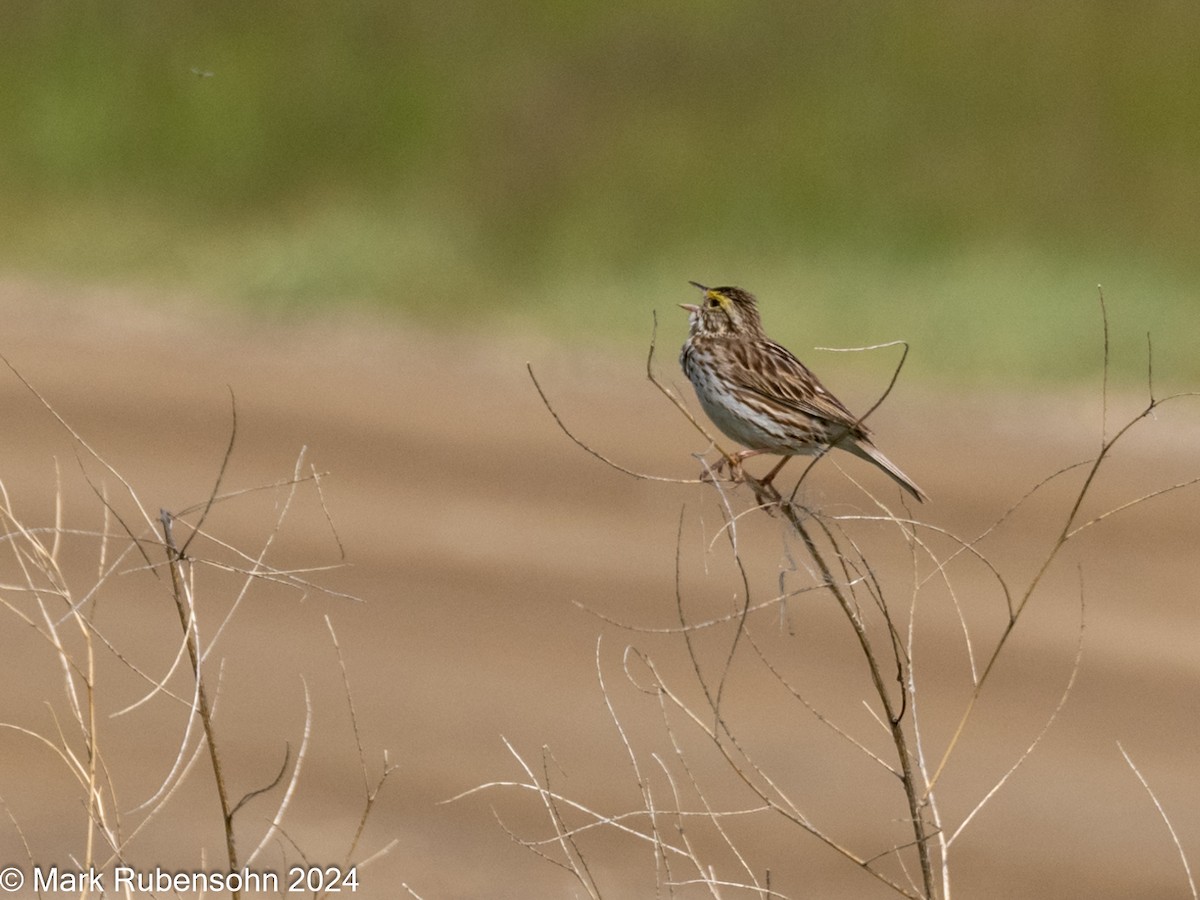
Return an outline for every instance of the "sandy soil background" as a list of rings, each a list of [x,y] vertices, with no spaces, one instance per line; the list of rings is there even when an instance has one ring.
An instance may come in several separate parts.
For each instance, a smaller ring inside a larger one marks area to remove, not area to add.
[[[454,338],[366,320],[250,324],[209,315],[147,311],[116,297],[14,282],[0,285],[4,355],[135,489],[147,512],[179,511],[208,497],[230,435],[230,389],[237,398],[238,432],[224,487],[233,491],[288,479],[300,459],[322,473],[323,504],[310,485],[301,486],[265,558],[277,567],[313,567],[345,565],[305,577],[342,595],[256,583],[242,599],[206,665],[219,684],[217,740],[235,798],[294,770],[310,704],[311,725],[293,801],[258,863],[342,861],[364,805],[364,778],[326,615],[336,630],[350,681],[369,782],[379,779],[385,750],[394,766],[359,842],[356,860],[397,843],[360,873],[360,896],[398,896],[404,883],[423,898],[583,896],[569,875],[511,841],[553,834],[537,796],[501,787],[444,803],[476,785],[525,777],[505,741],[561,792],[612,816],[638,806],[637,782],[597,681],[597,666],[656,798],[669,800],[665,767],[697,810],[654,697],[629,682],[621,665],[626,646],[647,652],[688,699],[699,699],[678,626],[675,574],[690,617],[726,615],[744,596],[720,530],[721,502],[711,486],[661,483],[624,477],[571,445],[546,413],[524,370],[530,360],[563,417],[599,450],[637,471],[694,479],[704,441],[644,380],[644,359],[514,336]],[[1167,829],[1116,745],[1119,740],[1155,791],[1194,864],[1200,860],[1200,505],[1194,490],[1165,496],[1093,527],[1069,547],[1033,599],[939,786],[946,827],[955,828],[1036,737],[1072,676],[1083,597],[1083,656],[1069,701],[1034,752],[952,846],[957,897],[1189,897],[1187,877]],[[919,517],[963,536],[977,536],[1039,480],[1099,448],[1100,390],[980,394],[902,383],[874,422],[883,448],[933,496]],[[0,377],[5,422],[0,469],[10,508],[28,528],[54,525],[56,477],[62,482],[64,537],[59,553],[74,599],[88,598],[97,630],[134,666],[161,678],[179,651],[179,624],[165,581],[131,553],[92,597],[87,592],[124,544],[115,520],[102,563],[100,488],[133,533],[153,537],[119,480],[88,456],[12,373]],[[114,718],[150,690],[145,681],[99,646],[95,698],[104,774],[133,866],[220,867],[224,849],[208,760],[202,756],[164,808],[138,832],[142,805],[169,774],[180,744],[195,749],[181,703],[162,695]],[[899,784],[785,694],[741,643],[722,705],[757,760],[820,828],[865,857],[905,841]],[[806,592],[751,615],[748,632],[812,704],[882,754],[888,744],[862,704],[870,689],[849,632],[826,595]],[[56,751],[12,728],[0,731],[0,863],[69,865],[86,854],[87,819],[78,785]],[[82,750],[53,649],[16,612],[39,619],[13,552],[0,562],[3,587],[0,719]],[[786,897],[886,897],[892,894],[814,838],[778,818],[740,816],[728,824],[756,875]],[[1200,473],[1200,408],[1168,405],[1122,444],[1084,517]],[[961,626],[945,590],[932,583],[918,595],[915,652],[928,753],[943,749],[970,688]],[[1078,472],[1059,479],[980,545],[1018,592],[1041,563],[1081,481]],[[737,522],[755,602],[804,583],[803,559],[774,520],[757,513]],[[606,832],[584,836],[586,858],[607,897],[654,897],[654,859],[646,844]],[[254,557],[263,550],[287,493],[276,488],[218,505],[205,531]],[[962,559],[949,570],[981,659],[1003,625],[1003,598],[985,567]],[[867,550],[902,617],[912,600],[913,556],[891,527],[846,523]],[[713,805],[742,810],[753,804],[682,716],[670,725]],[[808,501],[847,516],[876,509],[833,465],[822,464],[806,480]],[[197,566],[200,631],[209,640],[243,584],[234,573]],[[872,399],[860,359],[813,353],[813,365],[854,409]],[[280,788],[247,803],[236,819],[243,858],[261,840],[281,796]],[[687,830],[725,879],[743,875],[701,822]],[[674,383],[683,317],[664,319],[659,367]],[[698,643],[707,673],[720,672],[732,631],[712,627]],[[1130,389],[1111,397],[1110,430],[1145,405],[1145,394]],[[851,459],[844,471],[895,505],[895,488]],[[197,539],[192,555],[236,561],[231,551]],[[944,557],[951,544],[927,531],[930,545]],[[739,511],[751,501],[744,489],[730,497]],[[189,682],[178,672],[168,683],[183,694]],[[73,654],[84,645],[64,624]]]

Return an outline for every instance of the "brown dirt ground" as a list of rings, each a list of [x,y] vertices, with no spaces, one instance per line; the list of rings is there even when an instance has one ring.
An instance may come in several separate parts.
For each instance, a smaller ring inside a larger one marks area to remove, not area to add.
[[[597,662],[656,803],[669,803],[668,769],[690,808],[699,808],[652,695],[636,689],[621,671],[626,646],[646,651],[688,699],[699,699],[680,635],[620,629],[605,618],[655,630],[677,625],[675,567],[681,557],[680,594],[692,618],[724,615],[744,596],[720,536],[721,506],[712,487],[633,480],[573,447],[543,409],[523,366],[530,359],[563,417],[602,452],[634,470],[693,479],[705,441],[645,382],[642,359],[507,335],[497,342],[430,334],[371,320],[251,323],[183,310],[151,312],[118,296],[11,281],[0,285],[6,327],[0,351],[132,486],[149,512],[180,510],[207,497],[229,436],[229,389],[237,396],[238,436],[224,486],[239,490],[289,477],[299,455],[327,475],[321,486],[347,565],[307,577],[362,601],[265,584],[250,588],[208,662],[208,678],[220,678],[217,740],[234,797],[269,783],[290,751],[289,774],[304,735],[306,690],[313,718],[294,800],[260,867],[288,860],[339,862],[353,838],[365,792],[340,673],[324,618],[332,620],[344,655],[370,778],[378,778],[385,748],[395,768],[363,833],[356,859],[395,841],[394,849],[360,873],[360,895],[438,898],[584,896],[568,875],[514,843],[497,821],[526,839],[553,833],[537,796],[502,787],[444,803],[476,785],[525,777],[503,740],[566,795],[613,815],[638,805],[636,779],[597,682]],[[954,894],[968,898],[1187,896],[1187,878],[1167,829],[1116,745],[1119,740],[1155,791],[1193,862],[1200,862],[1200,506],[1194,489],[1164,497],[1093,527],[1068,549],[1034,598],[940,783],[944,825],[953,830],[1040,731],[1070,677],[1084,597],[1083,657],[1069,702],[1037,748],[951,847]],[[1044,476],[1097,450],[1099,392],[975,395],[902,384],[874,422],[884,448],[934,497],[919,516],[962,535],[977,535]],[[898,783],[828,730],[766,675],[743,637],[726,683],[722,709],[757,761],[811,820],[852,851],[872,857],[905,840]],[[159,696],[119,718],[110,715],[148,692],[145,683],[99,647],[96,699],[102,758],[133,866],[220,867],[224,854],[208,760],[200,756],[178,793],[141,832],[139,806],[168,774],[180,743],[195,748],[180,702]],[[150,533],[115,476],[88,458],[14,375],[0,378],[5,421],[0,470],[11,508],[28,527],[52,525],[58,460],[64,527],[95,531],[103,523],[95,484],[134,532]],[[810,592],[751,615],[747,632],[812,704],[884,755],[887,744],[863,705],[869,687],[856,649],[828,596]],[[78,786],[55,751],[12,729],[0,732],[0,863],[67,865],[85,855],[86,815]],[[81,748],[52,649],[12,609],[38,615],[13,553],[0,560],[4,588],[1,721],[55,736],[55,715],[74,751]],[[755,875],[786,897],[886,897],[892,894],[819,841],[781,818],[741,816],[728,826]],[[95,627],[131,663],[161,677],[179,649],[178,622],[166,585],[131,554],[96,596]],[[959,621],[944,589],[932,584],[919,593],[915,655],[928,754],[944,747],[968,692],[969,669]],[[1085,513],[1093,515],[1141,493],[1200,474],[1196,407],[1167,407],[1123,444]],[[1069,505],[1078,474],[1063,477],[980,545],[1017,589],[1030,581]],[[801,583],[801,553],[762,514],[740,518],[737,535],[756,602]],[[585,834],[582,847],[606,897],[654,897],[654,859],[646,843],[608,833]],[[266,559],[281,567],[338,564],[338,547],[314,491],[302,487]],[[216,508],[206,529],[251,555],[261,551],[285,491],[251,494]],[[1004,601],[983,567],[962,558],[949,569],[980,658],[999,632]],[[890,527],[851,522],[903,617],[912,593],[912,556]],[[713,805],[745,809],[752,802],[687,721],[675,714],[671,727]],[[872,513],[871,503],[827,462],[809,475],[806,497],[830,512]],[[197,576],[202,636],[211,637],[242,582],[204,567]],[[66,537],[59,554],[77,600],[96,582],[100,545],[93,536]],[[236,819],[242,856],[259,840],[283,788],[249,802]],[[816,364],[853,407],[868,403],[871,389],[852,387],[857,360],[826,356]],[[700,821],[688,819],[687,835],[730,881],[744,875]],[[706,672],[719,673],[733,633],[727,625],[697,637]],[[678,385],[674,356],[684,322],[665,323],[660,369]],[[850,459],[844,470],[894,504],[893,487]],[[1112,425],[1145,402],[1133,391],[1112,398]],[[232,557],[199,540],[192,555]],[[944,557],[951,544],[927,530],[930,545]],[[65,623],[68,645],[81,660],[83,644]],[[673,877],[696,877],[677,861]]]

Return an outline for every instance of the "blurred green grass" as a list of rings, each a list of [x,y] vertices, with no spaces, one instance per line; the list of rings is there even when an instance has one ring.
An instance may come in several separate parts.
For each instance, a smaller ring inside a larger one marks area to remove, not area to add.
[[[1114,320],[1116,372],[1132,379],[1144,372],[1144,334],[1154,331],[1156,368],[1163,375],[1200,376],[1197,229],[1200,217],[1200,5],[1159,0],[1136,4],[721,2],[508,3],[276,0],[73,2],[0,6],[0,266],[24,274],[186,290],[271,312],[354,304],[398,311],[423,322],[480,328],[541,327],[589,341],[646,339],[653,307],[679,332],[674,303],[689,296],[685,279],[740,284],[760,293],[768,326],[799,351],[815,344],[857,345],[902,337],[914,342],[913,372],[971,380],[1072,378],[1094,373],[1099,357],[1096,284],[1103,283]]]

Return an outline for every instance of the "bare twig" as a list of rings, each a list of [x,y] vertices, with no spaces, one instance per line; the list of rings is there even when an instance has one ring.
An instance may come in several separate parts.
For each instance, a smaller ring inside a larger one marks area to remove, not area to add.
[[[155,527],[155,520],[148,512],[130,483],[89,444],[24,376],[6,357],[0,354],[0,358],[15,376],[34,396],[71,436],[75,442],[112,475],[123,486],[141,514],[144,522],[153,531]]]
[[[167,552],[175,603],[186,642],[197,694],[197,710],[204,732],[218,796],[223,822],[229,871],[238,870],[238,858],[232,820],[233,812],[227,794],[227,789],[214,731],[214,723],[201,669],[202,652],[200,648],[193,607],[188,599],[181,570],[187,562],[180,555],[175,543],[172,530],[173,516],[165,509],[160,512],[164,544]],[[235,900],[240,897],[240,889],[230,892]]]
[[[653,314],[653,323],[652,334],[647,356],[646,367],[647,378],[705,438],[711,447],[715,447],[724,459],[732,465],[733,456],[723,449],[716,440],[691,412],[677,394],[664,384],[655,373],[653,365],[656,350],[657,334],[657,315],[656,310]]]
[[[269,783],[260,788],[249,791],[234,805],[230,812],[230,818],[234,817],[242,807],[252,799],[270,792],[280,784],[287,770],[291,757],[291,744],[285,742],[285,756],[277,773]]]
[[[282,824],[287,810],[293,800],[306,759],[312,731],[313,711],[311,697],[307,682],[301,677],[304,693],[305,723],[291,776],[268,827],[254,850],[246,859],[245,866],[250,866],[276,834],[285,834]]]
[[[593,448],[580,439],[568,428],[550,402],[534,373],[531,364],[527,364],[527,371],[538,393],[547,409],[559,427],[569,439],[586,452],[617,471],[637,479],[679,484],[698,483],[697,479],[680,479],[651,475],[626,468]]]
[[[0,582],[0,607],[45,642],[61,674],[64,701],[45,703],[51,726],[41,729],[14,722],[0,722],[0,729],[27,737],[61,763],[80,792],[79,807],[87,819],[79,850],[69,853],[70,862],[81,869],[101,870],[128,859],[129,849],[177,796],[202,755],[209,758],[221,810],[226,844],[224,869],[235,871],[240,863],[234,834],[250,828],[241,812],[252,801],[282,785],[290,768],[291,776],[261,844],[246,862],[248,866],[275,835],[290,841],[280,823],[295,792],[312,731],[313,707],[305,684],[306,727],[297,752],[289,742],[278,774],[265,786],[249,791],[234,803],[228,794],[229,772],[214,732],[224,664],[205,665],[209,654],[251,584],[274,581],[305,592],[315,587],[304,575],[326,568],[316,566],[286,570],[268,565],[265,560],[299,486],[312,481],[342,559],[346,556],[330,517],[316,469],[303,474],[304,451],[291,478],[273,485],[224,493],[220,490],[230,467],[237,427],[236,405],[228,445],[206,500],[176,515],[165,509],[153,520],[133,486],[15,369],[18,378],[72,438],[82,478],[96,499],[103,523],[97,531],[66,525],[63,474],[56,458],[53,525],[34,528],[23,523],[0,480],[0,545],[10,552],[15,575]],[[169,770],[144,803],[122,803],[101,740],[101,727],[161,696],[180,707],[184,724]],[[178,646],[156,648],[167,653],[165,673],[153,674],[115,640],[120,631],[103,632],[97,623],[97,610],[113,611],[105,590],[121,579],[148,573],[157,581],[148,581],[153,594],[168,583],[180,626]],[[217,504],[263,489],[289,488],[272,532],[256,555],[246,554],[209,532],[209,514]],[[201,639],[196,572],[205,568],[242,577],[241,590],[209,643]],[[100,663],[105,653],[148,686],[144,694],[111,713],[98,694],[97,672],[108,672]],[[79,568],[65,565],[81,540],[97,548],[92,579],[83,591],[75,591],[66,574]],[[94,461],[121,484],[144,523],[117,508],[105,481],[93,479]],[[187,660],[189,687],[181,692],[171,685]],[[195,514],[187,540],[179,540],[178,523]],[[383,784],[383,777],[375,787],[366,786],[369,811]],[[362,761],[362,745],[357,714],[352,710],[354,734]],[[357,865],[366,865],[390,850],[392,842]],[[199,557],[200,547],[222,553],[223,559]],[[384,754],[384,776],[393,771]],[[201,869],[211,869],[203,851]],[[361,833],[361,826],[351,846],[351,855]],[[23,843],[26,833],[14,822]],[[151,558],[162,550],[163,563]]]
[[[230,386],[231,423],[229,440],[210,494],[191,533],[180,549],[178,554],[182,558],[186,558],[188,549],[192,541],[202,528],[205,521],[217,498],[232,455],[236,439],[238,422],[237,417],[236,397]]]
[[[1003,775],[962,820],[953,833],[945,837],[944,846],[946,852],[963,832],[974,818],[1005,784],[1030,755],[1048,732],[1066,705],[1074,686],[1079,673],[1084,649],[1085,598],[1081,585],[1080,598],[1080,618],[1076,650],[1069,676],[1057,703],[1034,738]]]
[[[1127,763],[1147,793],[1159,814],[1167,829],[1179,855],[1181,863],[1188,881],[1189,889],[1193,900],[1197,900],[1198,896],[1197,886],[1193,877],[1187,855],[1177,834],[1166,812],[1158,798],[1141,772],[1119,741],[1117,743],[1118,748]]]
[[[696,884],[718,898],[722,888],[735,888],[757,896],[781,896],[742,853],[723,824],[724,813],[711,804],[676,732],[680,717],[714,746],[734,776],[764,805],[760,808],[799,827],[903,897],[950,900],[950,849],[1041,743],[1070,698],[1079,670],[1083,644],[1082,605],[1078,645],[1066,684],[1044,723],[1012,764],[956,825],[945,827],[934,790],[1022,617],[1066,544],[1086,529],[1140,503],[1200,483],[1200,476],[1153,490],[1099,513],[1083,513],[1103,469],[1125,436],[1166,402],[1189,394],[1156,397],[1151,344],[1147,343],[1148,406],[1112,432],[1109,419],[1109,321],[1102,290],[1099,299],[1104,339],[1100,449],[1094,458],[1067,466],[1041,480],[974,538],[963,539],[944,529],[897,514],[867,492],[880,511],[875,515],[824,515],[795,501],[801,484],[821,454],[803,471],[787,500],[775,487],[731,470],[731,479],[748,485],[755,500],[736,509],[733,496],[709,465],[699,482],[712,484],[722,521],[714,536],[705,535],[709,550],[725,538],[733,564],[735,608],[726,614],[693,620],[684,604],[682,546],[685,510],[677,523],[674,586],[677,625],[655,628],[630,624],[589,609],[602,620],[640,634],[679,634],[690,669],[685,690],[670,683],[647,653],[628,647],[622,660],[631,685],[658,699],[663,725],[674,749],[674,766],[654,754],[670,794],[657,797],[631,739],[617,715],[596,654],[601,689],[641,792],[642,810],[606,817],[587,809],[588,823],[568,828],[562,814],[585,809],[552,790],[546,760],[539,776],[522,760],[529,782],[518,785],[539,794],[554,827],[554,837],[524,844],[540,848],[556,843],[565,862],[591,895],[599,887],[575,839],[586,830],[599,827],[617,828],[654,844],[658,890]],[[744,643],[768,674],[815,717],[902,784],[911,838],[869,854],[855,851],[819,825],[751,753],[733,729],[723,694]],[[800,591],[787,590],[785,575],[806,570],[814,583],[801,589],[827,591],[853,631],[873,690],[863,705],[891,740],[893,750],[881,754],[833,722],[804,697],[750,629],[750,613],[779,606]],[[918,598],[923,588],[941,582],[947,589],[966,647],[970,692],[946,744],[928,756],[917,714],[917,680],[914,656]],[[1035,493],[1079,468],[1083,477],[1028,583],[1017,588],[981,548]],[[805,550],[803,566],[796,565],[784,540],[789,567],[780,567],[778,593],[769,600],[752,602],[752,582],[738,542],[748,516],[759,511],[780,517]],[[1006,616],[997,636],[981,648],[951,577],[951,566],[959,559],[983,564],[985,581],[998,589]],[[907,547],[912,572],[906,624],[898,618],[891,584],[852,522],[889,523]],[[684,816],[682,792],[690,789],[702,804],[704,814],[742,870],[737,878],[718,877],[715,868],[701,861]],[[647,377],[730,464],[732,459],[654,371],[657,318],[646,362]],[[729,639],[716,665],[701,650],[700,631],[726,625]],[[582,449],[625,474],[645,479],[593,450],[569,432],[534,377],[535,387],[559,427]],[[892,342],[905,348],[886,388],[858,423],[873,415],[895,387],[909,351],[906,342]],[[628,825],[640,814],[648,820],[645,830]],[[680,859],[695,871],[679,879]],[[668,824],[673,826],[673,841],[665,840]]]
[[[906,361],[910,348],[907,341],[900,340],[870,346],[855,348],[843,348],[819,347],[815,349],[837,352],[857,352],[868,351],[902,345],[903,350],[900,358],[885,389],[865,413],[857,418],[855,426],[864,425],[867,419],[887,400],[895,386]],[[806,467],[790,493],[789,499],[795,503],[801,485],[818,461],[827,456],[829,448],[825,447],[813,455],[813,459]]]
[[[1173,395],[1159,400],[1152,397],[1148,405],[1139,413],[1131,418],[1110,437],[1104,436],[1100,451],[1088,468],[1083,483],[1076,493],[1073,503],[1045,557],[1024,591],[1010,604],[1009,619],[993,648],[948,744],[928,784],[926,792],[932,791],[954,751],[982,693],[983,688],[1008,642],[1021,615],[1051,566],[1059,556],[1064,546],[1080,531],[1113,514],[1164,493],[1200,483],[1200,478],[1192,479],[1143,496],[1077,526],[1077,521],[1084,502],[1089,495],[1103,465],[1110,456],[1115,446],[1137,425],[1153,413],[1156,408],[1171,400],[1198,395],[1194,392]],[[1105,391],[1107,390],[1108,344],[1107,314],[1101,293],[1101,310],[1105,325],[1104,329]],[[1107,407],[1102,416],[1102,429],[1107,434]]]
[[[330,617],[326,614],[324,619],[335,650],[343,683],[345,697],[351,720],[351,725],[363,780],[364,804],[356,828],[343,860],[343,869],[348,868],[357,849],[368,821],[386,781],[398,767],[389,763],[387,753],[383,753],[383,767],[380,776],[374,785],[369,782],[368,767],[358,717],[353,698],[344,656]],[[390,849],[390,845],[371,857],[373,859]]]

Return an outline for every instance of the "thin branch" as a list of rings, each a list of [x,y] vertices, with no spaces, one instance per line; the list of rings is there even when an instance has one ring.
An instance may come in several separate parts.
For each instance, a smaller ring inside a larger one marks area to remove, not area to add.
[[[1118,748],[1127,763],[1147,793],[1157,810],[1169,833],[1178,853],[1187,878],[1190,892],[1193,900],[1198,900],[1197,886],[1193,878],[1187,855],[1175,830],[1161,803],[1147,781],[1119,741],[1117,743]]]
[[[222,815],[229,871],[236,871],[239,867],[232,820],[232,813],[214,732],[214,724],[201,670],[202,653],[199,644],[199,637],[196,629],[193,608],[186,598],[181,569],[185,562],[180,556],[172,532],[173,517],[165,508],[160,513],[164,544],[167,552],[174,596],[182,630],[187,640],[187,646],[197,693],[198,711],[207,744]],[[230,892],[235,900],[240,897],[240,890]]]
[[[1100,451],[1091,464],[1057,536],[1032,579],[1011,608],[1008,622],[998,638],[937,766],[926,787],[926,794],[933,790],[955,749],[976,706],[984,686],[1009,640],[1021,615],[1051,566],[1059,556],[1063,548],[1079,531],[1117,511],[1126,508],[1160,493],[1186,486],[1200,480],[1184,482],[1160,492],[1150,494],[1076,527],[1076,523],[1085,500],[1089,495],[1102,467],[1118,443],[1138,424],[1153,413],[1156,408],[1166,402],[1186,396],[1197,396],[1194,392],[1172,395],[1161,400],[1151,399],[1146,408],[1131,418],[1109,438],[1107,434],[1108,329],[1107,313],[1101,292],[1101,311],[1104,322],[1105,345],[1104,354],[1104,376],[1105,408],[1102,414],[1102,431],[1104,436]]]
[[[351,725],[359,760],[360,770],[363,778],[364,806],[354,833],[343,860],[343,868],[348,868],[364,832],[372,811],[386,781],[398,767],[389,763],[386,750],[383,755],[383,768],[380,776],[373,788],[369,782],[368,769],[357,712],[355,706],[344,656],[330,617],[326,614],[324,619],[334,647],[342,677],[344,692],[351,719]],[[370,858],[375,858],[387,849]]]
[[[1085,611],[1085,597],[1081,583],[1080,596],[1080,620],[1076,650],[1069,677],[1056,705],[1039,731],[1032,741],[1005,773],[964,818],[957,828],[946,838],[945,845],[948,849],[958,838],[974,818],[1004,785],[1033,752],[1062,712],[1071,694],[1081,667],[1084,645]]]
[[[287,770],[291,755],[291,744],[285,741],[285,756],[278,772],[269,784],[257,789],[247,792],[233,807],[230,812],[231,820],[244,805],[254,798],[270,792],[280,784]]]
[[[1108,387],[1109,375],[1110,342],[1109,337],[1109,321],[1102,286],[1097,284],[1098,297],[1101,313],[1103,329],[1102,399],[1101,445],[1102,449],[1107,442]]]
[[[313,719],[313,709],[311,697],[307,682],[301,677],[304,692],[305,714],[305,724],[291,777],[278,806],[270,821],[270,825],[254,850],[246,859],[245,865],[249,867],[265,848],[275,834],[286,835],[282,825],[285,814],[294,796],[306,758],[311,735]]]
[[[179,550],[179,557],[186,558],[190,544],[202,527],[219,494],[220,488],[231,460],[236,438],[238,425],[236,399],[232,387],[229,387],[231,410],[231,423],[229,440],[210,494],[198,520],[194,526],[192,532]]]
[[[651,475],[634,471],[623,466],[596,450],[577,437],[565,424],[549,400],[534,373],[531,364],[527,363],[526,367],[530,377],[543,403],[559,427],[570,440],[590,455],[616,470],[637,479],[679,484],[692,484],[699,483],[697,479],[681,479]]]
[[[652,334],[647,356],[646,367],[647,378],[705,438],[711,446],[715,448],[725,460],[732,464],[733,457],[721,447],[717,441],[691,412],[683,401],[668,387],[658,377],[653,370],[653,363],[656,350],[657,332],[657,311],[652,313],[653,323]]]
[[[866,421],[887,399],[897,383],[910,349],[907,341],[899,340],[886,343],[857,348],[842,348],[820,347],[815,349],[837,352],[859,352],[885,348],[893,346],[903,346],[902,354],[893,371],[888,384],[881,394],[863,415],[859,416],[850,430],[864,425]],[[826,446],[815,453],[812,460],[806,467],[790,493],[789,500],[795,502],[801,485],[819,460],[827,455],[830,447]]]
[[[832,352],[857,352],[872,351],[897,346],[903,346],[902,355],[891,375],[888,385],[883,392],[865,413],[857,419],[856,425],[862,425],[886,400],[895,387],[911,347],[906,340],[896,340],[884,343],[860,347],[847,348],[819,347],[813,349]]]
[[[690,621],[681,626],[663,626],[659,627],[636,625],[606,614],[580,601],[571,599],[572,605],[603,622],[633,633],[648,634],[679,635],[686,631],[697,632],[733,622],[747,614],[782,606],[790,599],[809,593],[825,590],[823,585],[807,585],[777,595],[769,599],[751,604],[744,609],[740,608],[729,613],[698,621]]]
[[[154,530],[154,520],[146,510],[130,483],[87,442],[46,399],[2,353],[0,359],[21,382],[84,450],[122,484],[142,515],[148,527]]]

